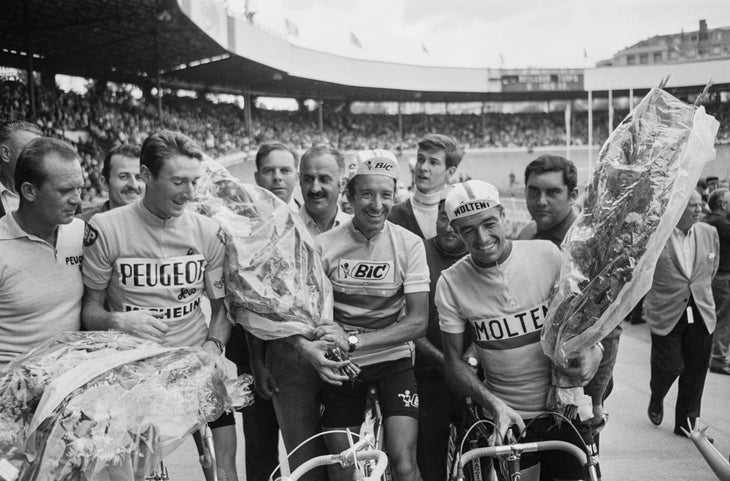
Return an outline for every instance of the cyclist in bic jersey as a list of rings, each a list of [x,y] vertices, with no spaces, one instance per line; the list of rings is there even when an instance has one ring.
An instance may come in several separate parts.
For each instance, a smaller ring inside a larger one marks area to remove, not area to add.
[[[414,234],[386,220],[394,202],[399,166],[393,154],[385,150],[359,151],[357,171],[347,184],[348,200],[354,208],[354,218],[317,237],[325,270],[332,283],[334,295],[334,318],[344,330],[339,337],[340,346],[352,353],[353,359],[362,369],[357,381],[339,386],[325,385],[322,394],[324,409],[322,424],[326,430],[348,427],[355,429],[362,423],[368,387],[376,385],[385,422],[386,448],[393,477],[398,481],[420,481],[421,477],[416,462],[416,446],[418,423],[418,396],[412,361],[412,345],[408,342],[424,336],[427,323],[428,309],[429,272],[422,240]],[[340,452],[348,446],[347,436],[342,435],[327,435],[326,440],[330,452]],[[342,479],[347,479],[351,472],[341,470]]]

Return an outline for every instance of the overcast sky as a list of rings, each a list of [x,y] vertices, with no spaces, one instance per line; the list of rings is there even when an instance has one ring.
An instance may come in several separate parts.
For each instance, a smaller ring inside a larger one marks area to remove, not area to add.
[[[730,26],[730,0],[386,0],[248,0],[250,9],[256,11],[255,22],[287,36],[285,17],[297,27],[299,36],[288,35],[292,43],[348,56],[427,65],[522,68],[529,67],[590,67],[600,60],[609,58],[618,50],[655,35],[698,30],[699,19],[706,19],[709,28]],[[228,0],[232,8],[240,8],[246,0]],[[363,48],[352,45],[350,31],[356,36]]]

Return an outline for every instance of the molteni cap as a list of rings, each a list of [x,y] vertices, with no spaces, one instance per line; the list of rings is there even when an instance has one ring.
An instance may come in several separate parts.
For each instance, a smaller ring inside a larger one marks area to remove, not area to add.
[[[392,178],[397,181],[400,168],[397,160],[391,152],[383,149],[369,150],[359,151],[355,157],[358,163],[355,175],[384,175]]]
[[[458,219],[474,215],[486,210],[500,205],[499,193],[497,188],[493,184],[478,180],[470,180],[465,182],[452,185],[447,191],[444,206],[449,222]]]

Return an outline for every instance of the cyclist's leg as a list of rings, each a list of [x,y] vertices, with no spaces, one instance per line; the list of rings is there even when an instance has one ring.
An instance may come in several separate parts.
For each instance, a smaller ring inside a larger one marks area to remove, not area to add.
[[[357,383],[346,383],[341,386],[336,386],[327,384],[323,384],[321,397],[324,411],[321,421],[324,431],[343,430],[348,426],[353,433],[352,438],[356,443],[366,405],[366,394],[370,385],[369,378],[370,365],[362,368]],[[350,447],[349,439],[346,434],[328,434],[324,436],[328,453],[338,453]],[[328,471],[330,481],[351,481],[355,470],[351,467],[344,470],[336,466]]]
[[[385,439],[391,472],[395,481],[418,481],[422,479],[416,460],[416,446],[417,440],[418,422],[416,418],[408,416],[390,416],[385,419]]]
[[[236,462],[236,454],[237,444],[235,427],[235,422],[224,426],[212,428],[212,436],[213,438],[218,477],[219,481],[238,481]],[[234,416],[231,412],[230,417]]]
[[[390,468],[395,481],[417,481],[422,479],[417,463],[416,449],[418,432],[419,400],[416,381],[411,359],[407,357],[393,361],[384,362],[373,366],[376,370],[378,395],[385,427],[386,450],[388,454]]]
[[[541,480],[559,481],[568,480],[580,480],[584,478],[583,468],[578,460],[572,455],[563,451],[544,451],[537,454],[540,460]],[[534,438],[528,434],[527,438],[533,441],[557,440],[565,441],[578,446],[581,450],[585,450],[584,443],[591,445],[593,441],[590,430],[581,430],[580,438],[571,425],[564,421],[559,426],[551,419],[540,419],[530,427],[535,427]]]

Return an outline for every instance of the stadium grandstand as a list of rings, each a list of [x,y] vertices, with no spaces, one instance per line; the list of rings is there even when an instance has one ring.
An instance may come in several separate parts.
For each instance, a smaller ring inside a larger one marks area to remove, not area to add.
[[[150,131],[162,126],[181,130],[196,139],[213,157],[230,156],[244,158],[261,143],[278,139],[302,150],[316,143],[328,143],[346,151],[378,146],[400,152],[414,148],[418,138],[428,132],[442,132],[456,137],[467,149],[499,148],[526,149],[551,146],[599,146],[640,97],[671,73],[666,89],[692,103],[711,78],[714,84],[704,106],[722,122],[718,142],[730,144],[730,102],[730,59],[726,57],[686,61],[672,64],[610,65],[587,69],[520,69],[431,67],[349,58],[300,47],[256,24],[252,19],[228,13],[225,3],[212,0],[105,0],[101,2],[37,0],[6,0],[0,26],[0,64],[10,69],[0,70],[0,119],[26,118],[35,121],[48,134],[66,138],[79,146],[87,173],[87,198],[92,199],[98,191],[99,160],[108,148],[122,142],[140,143]],[[292,97],[300,107],[297,111],[273,111],[255,108],[257,97]],[[92,79],[87,93],[64,92],[55,85],[56,73]],[[366,102],[395,105],[395,113],[353,113],[353,106]],[[209,100],[220,93],[242,96],[240,105]],[[442,114],[427,113],[416,106],[431,103],[445,104]],[[182,91],[195,93],[193,97],[178,95]],[[530,107],[505,108],[511,104]],[[134,85],[141,95],[132,95]]]

